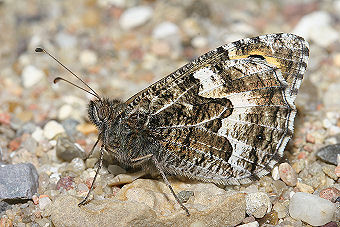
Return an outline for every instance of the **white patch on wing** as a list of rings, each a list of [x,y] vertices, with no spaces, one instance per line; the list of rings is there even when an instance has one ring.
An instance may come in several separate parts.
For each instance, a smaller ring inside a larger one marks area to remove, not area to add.
[[[251,149],[249,146],[244,144],[236,139],[234,135],[235,124],[237,124],[237,120],[241,120],[251,111],[251,107],[257,104],[251,99],[251,95],[247,92],[248,93],[236,93],[226,96],[231,102],[233,106],[233,113],[226,118],[222,120],[222,127],[217,131],[218,135],[228,138],[233,148],[233,155],[237,160],[237,157],[242,156],[242,153]],[[231,158],[229,162],[233,162],[233,158]],[[233,119],[231,122],[229,118]],[[253,102],[249,101],[252,100]]]
[[[210,69],[211,68],[205,67],[202,68],[194,73],[193,76],[195,78],[199,80],[200,80],[200,85],[201,85],[200,89],[199,94],[200,95],[212,89],[221,84],[221,77]]]

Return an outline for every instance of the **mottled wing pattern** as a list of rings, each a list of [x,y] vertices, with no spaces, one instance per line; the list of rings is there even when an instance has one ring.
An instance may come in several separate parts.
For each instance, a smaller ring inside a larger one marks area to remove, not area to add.
[[[224,184],[232,184],[247,183],[268,173],[283,155],[284,148],[292,135],[294,119],[296,112],[294,101],[301,83],[307,64],[309,53],[308,44],[302,38],[292,34],[270,34],[268,35],[245,39],[222,46],[199,57],[136,95],[126,102],[129,107],[145,111],[149,115],[146,127],[152,136],[160,142],[170,155],[166,155],[162,163],[166,172],[170,174],[181,175],[200,180]]]

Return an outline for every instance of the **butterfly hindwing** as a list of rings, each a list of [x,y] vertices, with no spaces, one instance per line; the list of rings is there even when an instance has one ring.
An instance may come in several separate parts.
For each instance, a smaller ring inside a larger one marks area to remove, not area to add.
[[[263,36],[242,40],[225,45],[209,52],[194,60],[173,73],[145,89],[126,102],[129,108],[147,113],[148,119],[145,126],[148,132],[160,143],[167,153],[167,160],[163,160],[165,171],[170,174],[178,174],[200,180],[226,184],[248,183],[254,178],[263,176],[268,173],[282,156],[283,151],[293,132],[293,123],[296,111],[294,101],[307,65],[308,55],[308,44],[300,37],[290,34],[270,34]]]

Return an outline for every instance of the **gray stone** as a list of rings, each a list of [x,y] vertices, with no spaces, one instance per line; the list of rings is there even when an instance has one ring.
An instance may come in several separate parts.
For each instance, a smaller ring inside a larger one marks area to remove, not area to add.
[[[79,126],[79,122],[77,120],[70,118],[68,118],[62,121],[62,125],[65,130],[66,134],[69,136],[74,136],[77,132],[78,134],[78,132],[76,128],[78,124]]]
[[[16,133],[16,137],[20,137],[21,136],[25,133],[31,134],[35,131],[37,126],[33,123],[32,122],[28,122],[26,123],[21,127],[20,127]]]
[[[31,199],[34,194],[37,193],[38,185],[38,174],[36,168],[30,163],[19,163],[21,164],[8,165],[4,165],[0,166],[0,199]]]
[[[67,137],[60,137],[62,136],[58,137],[56,148],[56,154],[59,159],[70,162],[72,160],[75,158],[79,158],[84,159],[86,156],[85,152],[78,146]]]
[[[321,148],[317,153],[316,156],[323,161],[334,165],[337,165],[337,155],[340,155],[340,144],[332,144],[334,145],[329,145]]]
[[[108,171],[113,175],[115,176],[121,174],[125,174],[127,171],[121,167],[117,165],[109,165],[108,167]]]

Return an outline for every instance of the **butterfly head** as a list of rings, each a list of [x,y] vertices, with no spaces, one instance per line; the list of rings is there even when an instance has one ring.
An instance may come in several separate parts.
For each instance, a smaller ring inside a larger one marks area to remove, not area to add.
[[[98,127],[98,129],[103,130],[104,127],[110,119],[113,119],[114,111],[116,107],[120,102],[116,100],[102,99],[98,100],[91,100],[89,104],[88,113],[90,121]]]

